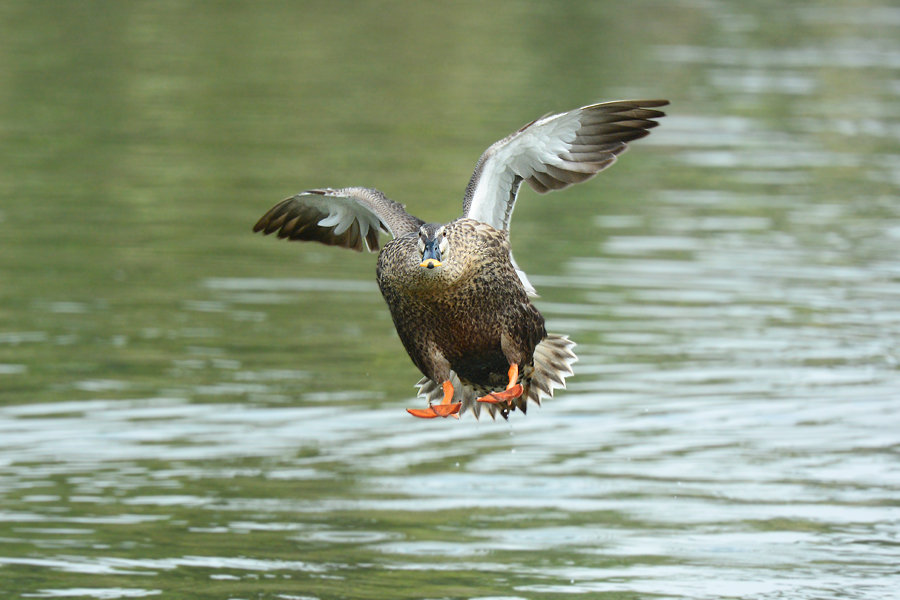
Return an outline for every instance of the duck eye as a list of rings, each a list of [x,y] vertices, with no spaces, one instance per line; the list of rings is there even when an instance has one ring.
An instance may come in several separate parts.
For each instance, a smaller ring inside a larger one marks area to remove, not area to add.
[[[442,256],[446,257],[449,253],[449,242],[447,238],[442,235],[439,242],[439,250]]]

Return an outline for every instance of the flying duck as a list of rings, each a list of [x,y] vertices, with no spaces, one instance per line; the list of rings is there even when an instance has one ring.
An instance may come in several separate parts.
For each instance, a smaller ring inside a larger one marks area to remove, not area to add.
[[[522,181],[541,194],[587,180],[614,163],[630,141],[645,137],[665,113],[656,109],[668,104],[668,100],[628,100],[599,103],[539,118],[489,147],[480,157],[464,193],[462,216],[446,224],[423,221],[376,189],[359,187],[309,189],[279,202],[261,217],[252,230],[292,240],[312,241],[363,251],[377,252],[381,230],[393,237],[378,254],[376,278],[402,343],[423,377],[418,383],[419,395],[427,400],[427,407],[406,410],[419,418],[456,417],[471,409],[476,418],[484,406],[492,417],[504,416],[517,408],[525,413],[529,399],[539,405],[542,397],[552,397],[555,388],[565,388],[565,379],[573,374],[574,344],[566,335],[547,333],[543,317],[529,299],[537,294],[511,254],[508,227]]]

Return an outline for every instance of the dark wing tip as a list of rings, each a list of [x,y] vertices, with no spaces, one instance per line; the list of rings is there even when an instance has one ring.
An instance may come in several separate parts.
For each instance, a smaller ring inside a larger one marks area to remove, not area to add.
[[[253,233],[261,232],[265,235],[276,234],[279,239],[303,241],[316,241],[326,245],[339,246],[361,252],[365,250],[375,251],[379,249],[377,229],[371,228],[363,237],[356,222],[340,234],[334,234],[334,227],[325,227],[318,225],[319,221],[329,215],[311,206],[303,203],[298,199],[304,195],[327,195],[331,190],[316,190],[304,191],[297,195],[285,199],[274,206],[261,217],[253,227]]]
[[[525,180],[538,194],[559,189],[589,179],[615,162],[617,156],[626,150],[629,143],[647,136],[659,124],[656,120],[666,115],[655,108],[669,104],[665,99],[651,100],[629,100],[606,102],[589,105],[578,110],[580,126],[566,151],[559,155],[560,162],[554,163],[548,162],[537,168]]]
[[[254,233],[262,231],[264,235],[268,235],[280,229],[283,225],[289,211],[289,205],[293,197],[283,200],[274,206],[261,217],[252,228]]]
[[[642,100],[626,100],[603,102],[590,105],[583,108],[604,107],[614,110],[618,108],[626,109],[629,108],[653,108],[665,106],[670,104],[669,100],[665,99],[644,99]]]
[[[632,100],[616,101],[599,103],[583,107],[581,110],[588,113],[597,112],[609,115],[614,115],[619,117],[645,120],[656,119],[666,116],[665,112],[654,109],[668,105],[669,101],[665,99],[656,99],[654,100]],[[651,128],[656,125],[650,125]]]

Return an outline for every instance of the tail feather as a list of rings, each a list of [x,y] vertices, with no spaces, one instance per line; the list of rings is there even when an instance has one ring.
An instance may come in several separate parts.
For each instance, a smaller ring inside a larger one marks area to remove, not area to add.
[[[519,381],[524,387],[522,396],[514,401],[513,408],[526,413],[528,401],[535,402],[539,407],[543,398],[553,396],[555,389],[565,388],[565,379],[573,374],[572,364],[578,360],[573,350],[575,344],[565,335],[550,334],[539,343],[534,352],[534,368],[528,367],[522,370]],[[474,386],[468,382],[463,382],[454,371],[451,371],[450,381],[454,388],[454,401],[462,403],[459,415],[471,410],[476,418],[479,418],[482,408],[486,409],[492,418],[496,419],[497,413],[508,419],[509,408],[500,405],[480,403],[475,399],[497,390]],[[424,376],[417,384],[419,397],[425,397],[430,404],[440,402],[443,397],[442,382],[436,382]]]

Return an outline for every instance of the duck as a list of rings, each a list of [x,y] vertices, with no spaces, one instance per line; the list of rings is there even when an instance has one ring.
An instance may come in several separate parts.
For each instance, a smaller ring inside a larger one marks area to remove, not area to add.
[[[645,137],[665,114],[659,108],[670,104],[666,99],[601,102],[535,119],[487,148],[480,156],[463,195],[462,216],[447,223],[425,222],[377,189],[367,187],[319,188],[306,190],[278,202],[257,221],[252,231],[296,241],[312,241],[359,251],[377,252],[376,280],[404,349],[423,376],[417,384],[419,396],[425,399],[425,408],[408,408],[407,413],[419,418],[458,417],[470,410],[477,419],[483,408],[495,419],[498,414],[505,419],[516,409],[525,414],[530,401],[537,405],[565,385],[576,361],[575,344],[567,335],[546,332],[545,319],[532,302],[537,292],[513,257],[509,234],[511,218],[523,181],[540,195],[586,181],[612,165],[632,141]],[[382,248],[379,243],[381,232],[392,237]]]

